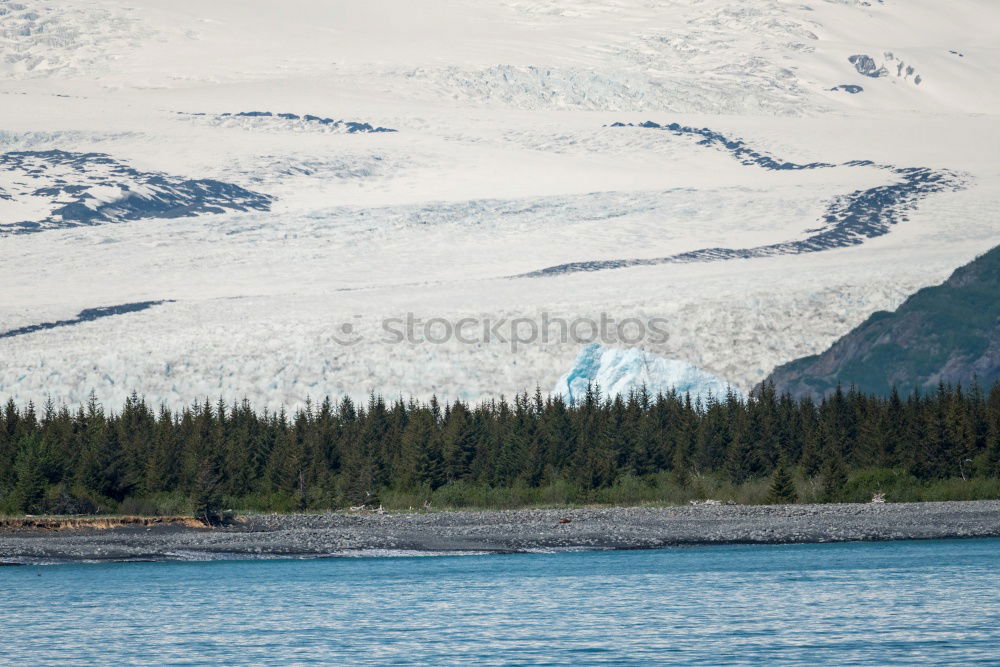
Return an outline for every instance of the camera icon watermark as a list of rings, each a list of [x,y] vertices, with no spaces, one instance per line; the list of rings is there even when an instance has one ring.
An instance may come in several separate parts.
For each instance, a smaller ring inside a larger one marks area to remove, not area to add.
[[[666,318],[654,317],[649,318],[629,317],[618,319],[603,312],[595,317],[580,317],[566,318],[543,313],[538,317],[464,317],[453,319],[438,316],[425,317],[409,312],[397,317],[382,318],[372,335],[360,326],[361,316],[356,315],[350,320],[339,323],[330,335],[335,342],[344,346],[353,346],[365,340],[372,340],[381,344],[443,345],[455,342],[466,345],[502,344],[509,346],[513,353],[526,346],[540,344],[544,345],[560,343],[619,345],[635,346],[643,344],[661,345],[669,340]]]
[[[360,315],[356,315],[351,319],[354,321],[345,321],[338,324],[330,335],[333,340],[338,344],[344,346],[352,346],[364,340],[364,336],[359,331],[358,322],[362,319]]]

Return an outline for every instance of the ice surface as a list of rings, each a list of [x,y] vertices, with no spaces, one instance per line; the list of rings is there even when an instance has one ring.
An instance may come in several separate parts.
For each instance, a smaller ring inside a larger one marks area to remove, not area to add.
[[[165,303],[162,301],[149,301],[113,306],[106,306],[84,309],[71,319],[43,322],[14,329],[0,332],[0,338],[7,338],[29,334],[39,331],[78,324],[95,320],[101,318],[141,311],[151,307]]]
[[[367,0],[230,0],[127,3],[122,0],[0,0],[0,152],[9,168],[0,169],[0,224],[45,223],[42,234],[0,234],[0,331],[22,333],[0,339],[0,399],[84,401],[90,392],[113,407],[134,390],[177,407],[205,397],[247,398],[270,410],[327,394],[396,394],[474,399],[554,386],[580,355],[580,343],[538,340],[512,349],[508,341],[384,342],[381,320],[413,314],[422,318],[658,317],[667,321],[667,343],[639,343],[631,354],[685,364],[745,392],[780,363],[821,350],[877,310],[894,308],[911,292],[939,281],[1000,239],[1000,86],[1000,5],[976,0],[894,2],[767,0]],[[80,313],[107,306],[150,302],[157,306],[78,322]],[[65,226],[65,206],[81,215],[105,224]],[[881,77],[865,76],[849,58],[866,54]],[[360,337],[349,346],[336,342],[346,324]],[[548,267],[600,267],[527,277]],[[693,132],[641,127],[647,120]]]
[[[897,182],[835,197],[821,217],[820,226],[806,231],[809,235],[803,238],[750,248],[707,248],[689,251],[669,257],[620,259],[576,262],[552,266],[526,274],[536,277],[581,271],[594,271],[659,264],[713,261],[816,252],[863,243],[865,239],[881,236],[889,232],[891,226],[906,220],[907,213],[926,195],[947,190],[957,190],[966,186],[967,177],[948,170],[937,171],[925,168],[902,168],[875,164],[869,160],[855,160],[844,163],[846,167],[878,167],[897,175]],[[780,160],[754,150],[741,140],[728,138],[707,128],[692,128],[673,123],[665,127],[649,120],[640,126],[647,129],[667,130],[679,135],[694,135],[702,138],[698,144],[722,147],[746,166],[756,166],[773,171],[791,171],[834,168],[833,164],[817,162],[803,164]],[[625,127],[621,122],[613,126]]]
[[[703,371],[688,362],[660,357],[635,348],[624,349],[591,344],[582,350],[572,369],[559,379],[552,391],[556,395],[562,395],[571,405],[580,402],[589,390],[610,397],[623,397],[645,390],[652,396],[674,392],[690,395],[692,401],[724,398],[730,392],[740,395],[729,383]]]

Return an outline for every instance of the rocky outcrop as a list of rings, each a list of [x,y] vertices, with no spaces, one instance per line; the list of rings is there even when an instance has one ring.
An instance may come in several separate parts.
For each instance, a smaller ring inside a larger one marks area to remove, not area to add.
[[[269,211],[273,197],[245,189],[237,185],[210,179],[188,179],[164,173],[141,171],[106,154],[48,150],[44,151],[17,151],[0,153],[0,172],[11,172],[7,185],[12,191],[0,190],[0,197],[19,205],[0,213],[0,236],[36,232],[54,229],[156,218],[175,218],[236,211]],[[31,213],[23,217],[17,212]]]
[[[873,58],[864,54],[857,54],[849,57],[848,59],[855,67],[858,73],[871,78],[878,78],[887,75],[888,71],[885,67],[877,65]]]

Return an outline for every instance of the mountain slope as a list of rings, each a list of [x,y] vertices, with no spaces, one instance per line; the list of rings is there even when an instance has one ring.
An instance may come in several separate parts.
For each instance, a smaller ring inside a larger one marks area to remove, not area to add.
[[[902,391],[931,388],[940,381],[968,384],[977,379],[982,386],[989,386],[1000,377],[1000,246],[957,270],[944,284],[920,290],[908,299],[894,312],[878,311],[822,354],[806,357],[781,366],[768,377],[779,391],[787,391],[797,396],[809,394],[818,395],[829,393],[837,384],[858,386],[862,391],[886,394],[895,385]]]

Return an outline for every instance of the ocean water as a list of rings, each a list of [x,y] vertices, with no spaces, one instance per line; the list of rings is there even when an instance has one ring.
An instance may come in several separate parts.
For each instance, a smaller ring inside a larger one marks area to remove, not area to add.
[[[248,663],[539,664],[918,664],[1000,663],[1000,539],[775,546],[725,546],[618,552],[571,552],[507,555],[360,557],[322,559],[49,565],[0,568],[0,662],[21,664]]]

